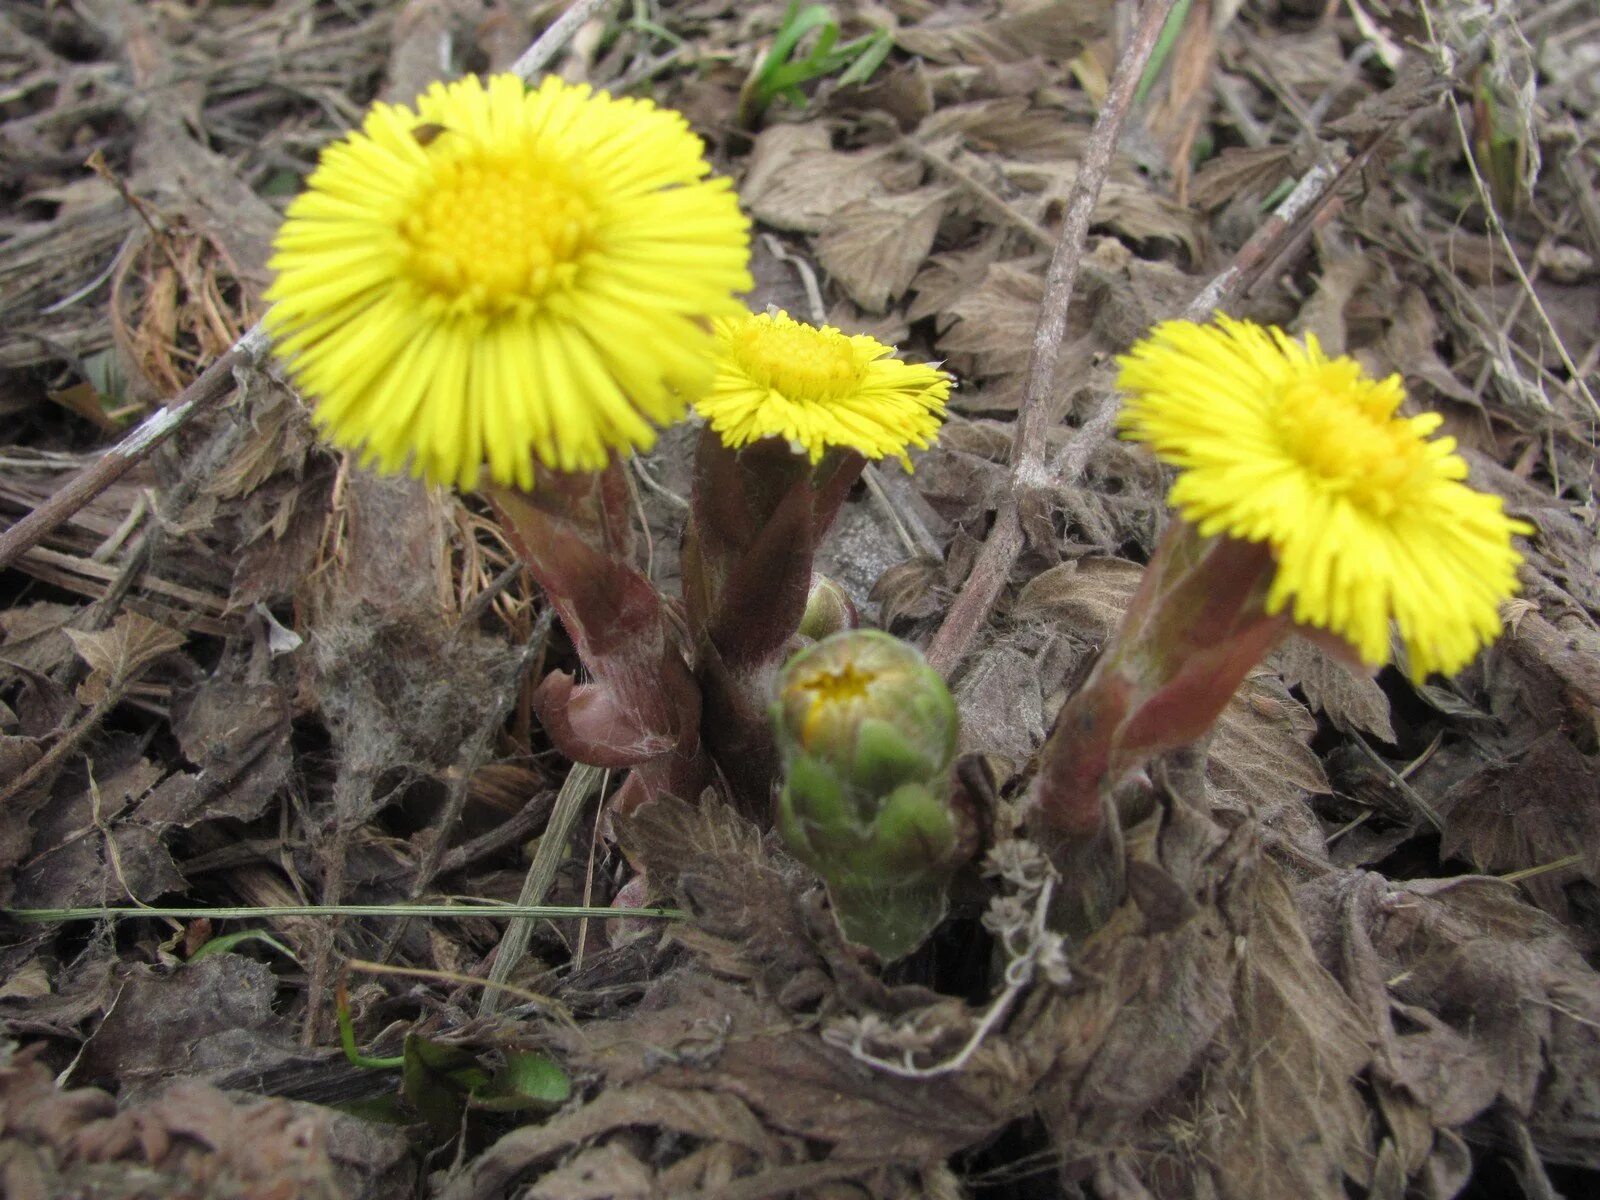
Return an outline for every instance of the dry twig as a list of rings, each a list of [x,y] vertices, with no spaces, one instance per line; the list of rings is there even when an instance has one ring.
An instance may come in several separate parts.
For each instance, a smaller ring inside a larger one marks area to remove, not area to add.
[[[965,584],[926,651],[929,663],[947,677],[953,672],[973,637],[987,618],[1023,547],[1023,508],[1037,503],[1050,478],[1044,461],[1051,414],[1048,402],[1070,302],[1094,209],[1109,170],[1134,93],[1172,6],[1172,0],[1146,0],[1139,10],[1131,40],[1121,56],[1091,133],[1067,204],[1061,236],[1047,272],[1011,454],[1010,487],[997,512],[992,529]]]
[[[0,535],[0,571],[5,568],[104,491],[190,420],[233,393],[236,370],[253,368],[265,353],[268,339],[259,324],[248,330],[228,352],[216,360],[168,406],[150,415],[139,426],[39,506]]]

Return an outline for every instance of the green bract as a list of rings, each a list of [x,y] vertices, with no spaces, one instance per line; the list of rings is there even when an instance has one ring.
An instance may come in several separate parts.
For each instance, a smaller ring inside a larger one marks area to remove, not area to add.
[[[881,632],[858,630],[833,635],[795,656],[782,672],[773,713],[785,779],[778,810],[778,829],[792,852],[823,876],[844,934],[887,959],[899,958],[919,945],[946,914],[948,880],[974,848],[969,822],[951,803],[950,773],[957,749],[958,725],[956,707],[942,680],[915,649]]]

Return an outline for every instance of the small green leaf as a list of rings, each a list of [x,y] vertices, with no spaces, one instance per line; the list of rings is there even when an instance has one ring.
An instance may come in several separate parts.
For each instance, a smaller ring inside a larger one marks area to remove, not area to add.
[[[865,82],[886,59],[893,45],[889,32],[883,29],[839,46],[840,29],[828,7],[815,3],[802,8],[797,0],[792,0],[771,46],[741,90],[737,122],[748,128],[757,124],[765,111],[780,95],[799,108],[806,102],[799,86],[842,70],[839,82],[852,85]],[[797,56],[800,43],[814,31],[818,37],[805,54]]]
[[[405,1040],[402,1070],[402,1094],[440,1140],[448,1140],[458,1132],[468,1095],[488,1083],[489,1077],[471,1053],[458,1047],[438,1043],[416,1034],[409,1034]]]
[[[299,960],[292,950],[263,930],[257,929],[246,929],[212,938],[203,944],[186,960],[191,964],[214,954],[233,952],[238,946],[250,942],[259,942],[283,955],[291,961],[298,964]]]
[[[472,1107],[499,1112],[514,1111],[532,1108],[553,1109],[566,1101],[572,1093],[571,1079],[558,1062],[548,1054],[536,1051],[507,1052],[505,1064],[484,1087],[475,1092],[472,1099]]]

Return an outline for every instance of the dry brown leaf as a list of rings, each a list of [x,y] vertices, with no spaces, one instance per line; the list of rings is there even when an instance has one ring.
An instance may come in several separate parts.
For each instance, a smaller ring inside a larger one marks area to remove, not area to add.
[[[994,645],[979,654],[957,684],[954,693],[960,715],[961,751],[1003,758],[1008,769],[996,773],[1004,776],[1018,770],[1044,739],[1050,718],[1045,712],[1037,658],[1014,646]]]
[[[1391,744],[1397,740],[1392,724],[1388,697],[1372,676],[1327,653],[1308,639],[1296,637],[1290,639],[1270,660],[1289,687],[1300,687],[1313,711],[1323,712],[1338,728],[1347,732],[1362,731]]]
[[[1034,577],[1022,589],[1012,610],[1012,621],[1047,621],[1096,646],[1104,645],[1118,625],[1142,577],[1145,568],[1128,560],[1096,557],[1060,564]]]
[[[927,188],[895,196],[865,196],[833,212],[817,241],[818,262],[858,305],[879,314],[906,292],[930,250],[947,206],[947,189]]]
[[[1004,239],[1003,235],[995,234],[981,239],[974,247],[930,255],[911,284],[913,298],[906,312],[906,321],[914,322],[943,313],[953,302],[979,284],[1000,255]]]
[[[782,1161],[782,1148],[740,1098],[707,1090],[674,1089],[643,1083],[632,1086],[607,1088],[585,1106],[541,1126],[529,1126],[508,1133],[475,1160],[443,1193],[443,1200],[483,1200],[504,1195],[507,1187],[524,1173],[571,1148],[621,1128],[640,1127],[742,1146],[763,1161]]]
[[[1277,866],[1263,861],[1254,884],[1254,910],[1238,981],[1236,1026],[1226,1040],[1230,1061],[1216,1073],[1214,1132],[1209,1149],[1220,1193],[1232,1200],[1345,1200],[1348,1185],[1360,1190],[1368,1183],[1373,1166],[1372,1121],[1355,1081],[1373,1059],[1374,1045],[1358,1014],[1336,980],[1319,964],[1296,912],[1294,900]]]
[[[178,1074],[230,1073],[281,1059],[291,1046],[286,1023],[272,1011],[277,981],[268,965],[234,954],[216,954],[171,972],[140,966],[128,968],[115,1002],[83,1049],[74,1077],[91,1082],[115,1081],[123,1085]]]
[[[1270,671],[1258,671],[1243,683],[1216,723],[1208,751],[1207,776],[1222,805],[1247,804],[1267,825],[1278,827],[1300,846],[1320,845],[1320,830],[1303,802],[1305,794],[1329,791],[1322,765],[1309,746],[1317,722]],[[1088,653],[1111,639],[1144,572],[1139,565],[1118,559],[1090,558],[1048,569],[1024,586],[1011,615],[1014,623],[1044,623],[1078,641]]]
[[[882,574],[874,586],[869,598],[878,606],[878,624],[884,629],[892,629],[898,624],[922,620],[942,613],[949,600],[940,593],[944,582],[943,563],[929,556],[912,559],[890,568]]]
[[[1328,355],[1344,355],[1348,348],[1345,312],[1353,296],[1374,275],[1375,267],[1370,257],[1362,253],[1350,253],[1326,262],[1314,292],[1302,307],[1293,326],[1294,333],[1314,335]]]
[[[1106,14],[1095,6],[1082,4],[1079,0],[1048,0],[1022,11],[983,20],[940,23],[936,19],[894,31],[896,44],[908,52],[938,63],[962,62],[971,64],[1006,63],[1039,56],[1061,62],[1071,58],[1104,29]]]
[[[1538,740],[1517,761],[1492,764],[1452,788],[1437,801],[1437,809],[1446,822],[1440,853],[1443,858],[1464,857],[1482,872],[1502,872],[1546,865],[1571,855],[1580,856],[1578,868],[1536,875],[1522,883],[1543,909],[1564,920],[1569,916],[1564,887],[1580,871],[1593,881],[1600,878],[1600,766],[1580,752],[1566,735],[1554,730]]]
[[[1513,885],[1478,876],[1399,883],[1366,872],[1336,872],[1304,885],[1298,899],[1311,924],[1322,961],[1333,965],[1384,1044],[1377,1075],[1423,1107],[1434,1126],[1466,1128],[1475,1139],[1492,1131],[1471,1123],[1499,1103],[1526,1120],[1535,1144],[1548,1161],[1600,1167],[1600,981],[1557,922],[1520,899]]]
[[[1200,227],[1189,210],[1152,191],[1144,182],[1124,181],[1112,178],[1103,186],[1092,216],[1092,226],[1109,228],[1133,242],[1164,241],[1180,247],[1191,265],[1200,260]],[[1063,190],[1058,194],[1064,199],[1067,193]]]
[[[302,1197],[306,1200],[372,1200],[413,1193],[416,1170],[405,1134],[320,1107],[277,1099],[240,1099],[204,1083],[181,1080],[153,1099],[118,1104],[110,1094],[92,1088],[60,1089],[47,1065],[31,1049],[0,1054],[0,1173],[11,1198],[94,1195],[109,1200],[149,1200],[154,1197]]]
[[[655,1173],[624,1147],[614,1142],[580,1152],[572,1160],[545,1174],[523,1193],[527,1200],[652,1200],[657,1194]]]
[[[169,777],[139,806],[138,820],[159,827],[175,824],[187,827],[202,821],[223,818],[249,820],[260,815],[277,790],[288,781],[294,767],[290,747],[290,705],[280,686],[269,682],[253,683],[232,677],[223,667],[196,690],[178,696],[171,723],[184,757],[199,769],[195,774],[180,772]]]
[[[941,321],[945,326],[937,345],[947,355],[965,355],[972,366],[962,373],[981,378],[1024,372],[1027,364],[1043,288],[1043,258],[1036,257],[993,264],[986,270],[980,283],[963,295],[958,295],[946,308]],[[958,396],[956,402],[965,405],[965,398]]]
[[[1308,744],[1316,729],[1316,722],[1304,706],[1294,699],[1273,672],[1262,670],[1247,679],[1218,720],[1210,750],[1211,769],[1207,775],[1214,786],[1224,790],[1241,790],[1259,802],[1304,792],[1323,794],[1330,789],[1320,761]]]
[[[1390,309],[1392,314],[1382,341],[1364,351],[1374,374],[1400,373],[1414,390],[1420,384],[1451,400],[1476,408],[1482,408],[1482,399],[1457,378],[1438,352],[1440,333],[1432,306],[1421,289],[1413,285],[1402,288],[1397,301]]]
[[[915,139],[933,152],[957,140],[972,150],[999,154],[1018,161],[1011,165],[1019,174],[1028,168],[1023,164],[1048,163],[1051,170],[1058,170],[1065,159],[1074,162],[1081,157],[1086,134],[1084,129],[1063,120],[1060,112],[1034,106],[1026,96],[1008,96],[940,106],[918,126]]]
[[[75,606],[46,601],[12,607],[0,615],[0,664],[10,663],[36,672],[51,673],[71,656],[72,648],[64,629],[79,611]]]
[[[1228,147],[1198,170],[1190,182],[1189,197],[1194,206],[1201,209],[1220,209],[1236,196],[1251,194],[1265,194],[1294,171],[1294,149],[1280,144],[1261,147]]]
[[[186,635],[132,611],[120,615],[108,629],[92,632],[67,629],[66,635],[91,669],[91,674],[77,689],[79,701],[90,706],[122,688],[163,655],[178,649],[185,644]]]
[[[740,189],[740,199],[755,218],[776,229],[816,234],[822,232],[831,217],[852,202],[883,193],[886,181],[902,187],[914,185],[923,173],[920,165],[894,161],[885,147],[849,152],[834,151],[826,125],[815,123],[775,125],[758,135]]]

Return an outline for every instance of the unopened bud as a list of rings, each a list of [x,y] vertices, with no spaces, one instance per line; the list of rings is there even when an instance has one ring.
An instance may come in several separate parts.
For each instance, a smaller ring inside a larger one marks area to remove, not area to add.
[[[968,808],[951,803],[951,767],[957,749],[958,727],[956,707],[944,683],[913,647],[876,631],[851,631],[834,635],[795,656],[781,673],[774,715],[785,774],[777,826],[789,849],[824,878],[843,932],[887,960],[901,957],[919,945],[946,914],[948,880],[975,844]]]
[[[822,574],[813,574],[804,613],[797,632],[803,636],[817,641],[839,632],[856,629],[859,624],[858,612],[850,596],[838,582]]]

